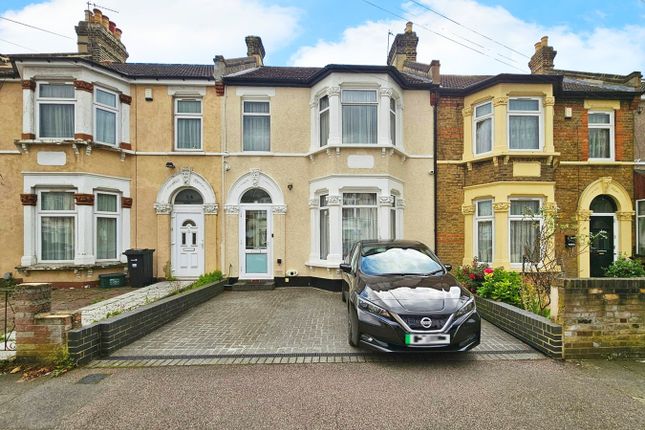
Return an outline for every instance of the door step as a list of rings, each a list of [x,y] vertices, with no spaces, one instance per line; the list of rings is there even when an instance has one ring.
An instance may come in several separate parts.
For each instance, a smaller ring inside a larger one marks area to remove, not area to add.
[[[230,286],[231,291],[248,291],[269,290],[273,290],[275,287],[275,282],[272,280],[241,280]]]

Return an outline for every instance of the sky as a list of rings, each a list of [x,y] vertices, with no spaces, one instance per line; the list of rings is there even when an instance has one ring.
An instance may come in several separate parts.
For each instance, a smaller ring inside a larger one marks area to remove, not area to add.
[[[544,35],[549,36],[549,43],[558,53],[555,59],[555,68],[625,74],[635,70],[645,71],[645,0],[544,0],[537,2],[518,0],[317,0],[100,0],[103,12],[123,30],[123,41],[130,55],[128,62],[147,62],[211,64],[213,56],[237,57],[246,55],[244,36],[252,34],[262,37],[267,54],[264,64],[279,66],[323,66],[327,64],[385,64],[388,45],[394,38],[387,33],[401,33],[407,20],[412,21],[419,40],[417,61],[440,60],[442,73],[468,74],[529,73],[527,62],[534,51],[533,45]],[[55,35],[0,19],[0,53],[59,52],[74,52],[76,48],[75,24],[82,19],[87,3],[80,0],[0,0],[0,17],[36,26],[59,34]]]

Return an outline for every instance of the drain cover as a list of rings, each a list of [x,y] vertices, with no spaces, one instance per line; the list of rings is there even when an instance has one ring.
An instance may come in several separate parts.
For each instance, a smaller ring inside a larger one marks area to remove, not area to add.
[[[109,374],[99,373],[95,373],[97,374],[91,374],[87,375],[79,380],[77,383],[80,384],[96,384],[102,380],[109,376]]]

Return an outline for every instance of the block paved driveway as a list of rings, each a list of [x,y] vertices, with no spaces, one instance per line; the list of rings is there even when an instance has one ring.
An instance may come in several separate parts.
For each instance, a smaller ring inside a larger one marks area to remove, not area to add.
[[[346,315],[345,304],[340,301],[340,293],[333,293],[313,288],[288,287],[268,291],[226,292],[191,310],[147,336],[117,351],[109,358],[95,361],[91,367],[144,365],[251,363],[341,361],[371,361],[362,359],[367,356],[374,358],[382,355],[349,346],[346,339]],[[482,321],[482,343],[468,354],[458,354],[461,359],[536,359],[545,357],[527,345],[489,323]]]

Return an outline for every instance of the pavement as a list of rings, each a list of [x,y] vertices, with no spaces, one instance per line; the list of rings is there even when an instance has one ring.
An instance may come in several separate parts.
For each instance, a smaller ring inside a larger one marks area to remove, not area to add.
[[[288,287],[269,291],[225,292],[217,297],[187,312],[178,318],[143,338],[117,351],[109,358],[96,361],[90,365],[95,367],[124,366],[150,366],[188,364],[271,363],[337,362],[389,360],[380,353],[375,356],[368,351],[351,347],[347,344],[346,323],[346,306],[340,299],[340,294],[312,288]],[[483,320],[482,329],[482,343],[468,354],[460,354],[459,358],[484,359],[541,359],[545,357],[527,345],[489,323]]]
[[[16,375],[0,375],[0,429],[158,429],[171,428],[194,429],[444,429],[645,429],[645,363],[637,361],[594,361],[578,363],[544,360],[454,361],[440,357],[430,362],[414,362],[201,366],[115,369],[78,369],[55,379],[43,378],[30,382],[16,382]]]

